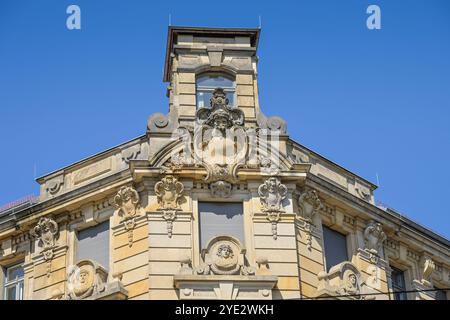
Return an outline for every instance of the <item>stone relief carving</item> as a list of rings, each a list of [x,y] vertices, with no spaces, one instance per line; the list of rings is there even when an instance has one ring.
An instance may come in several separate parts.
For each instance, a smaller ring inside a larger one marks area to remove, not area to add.
[[[155,184],[155,194],[156,192],[159,207],[158,210],[162,212],[163,217],[167,223],[167,231],[169,238],[171,238],[173,229],[173,223],[176,218],[176,212],[181,210],[179,205],[179,201],[182,196],[184,191],[184,187],[182,183],[178,181],[173,175],[168,175],[160,181]]]
[[[281,171],[279,166],[275,163],[269,157],[261,156],[260,156],[258,160],[259,160],[259,165],[263,174],[267,174],[273,176],[278,175],[280,172]]]
[[[434,300],[436,297],[436,291],[426,291],[432,289],[433,289],[433,282],[432,275],[434,271],[435,273],[436,267],[435,263],[428,254],[422,256],[419,266],[421,267],[421,280],[413,279],[413,289],[417,291],[416,298],[420,300]]]
[[[64,176],[60,176],[62,177],[55,178],[47,182],[46,183],[46,189],[49,194],[52,195],[52,196],[57,194],[61,190],[63,185],[64,185]]]
[[[209,183],[214,183],[220,181],[234,184],[237,180],[237,169],[244,164],[248,149],[248,140],[243,127],[245,119],[243,111],[228,105],[229,102],[223,89],[217,88],[214,92],[210,102],[211,108],[200,108],[196,113],[196,126],[194,134],[194,156],[197,161],[206,168],[207,174],[205,181]]]
[[[129,164],[130,160],[138,159],[137,158],[141,152],[141,147],[140,145],[136,145],[129,148],[122,150],[122,159],[125,163]]]
[[[308,221],[312,222],[314,217],[319,211],[324,209],[324,205],[318,195],[317,191],[312,189],[305,189],[301,194],[298,200],[299,205],[302,209],[300,215],[301,213],[302,218]]]
[[[231,196],[232,190],[232,185],[229,183],[225,181],[217,181],[215,182],[210,184],[211,194],[214,197],[224,198],[228,198]]]
[[[371,192],[370,192],[369,188],[366,187],[362,185],[361,184],[356,182],[355,185],[355,189],[358,195],[363,199],[367,201],[370,201],[371,196]]]
[[[332,267],[328,273],[322,271],[318,275],[319,284],[318,285],[318,291],[319,295],[324,293],[331,296],[336,295],[349,295],[349,298],[358,300],[363,299],[362,295],[362,286],[361,275],[356,266],[349,262],[343,262],[333,267]]]
[[[383,230],[381,223],[376,222],[371,220],[364,231],[365,249],[371,253],[375,255],[379,256],[382,251],[383,242],[387,239],[386,235]]]
[[[221,275],[253,275],[257,272],[255,268],[246,266],[244,262],[245,260],[244,253],[245,255],[245,251],[238,239],[228,236],[219,236],[210,240],[205,250],[204,248],[202,251],[202,256],[204,264],[195,270],[195,274],[201,274],[206,275],[210,274]]]
[[[38,239],[38,245],[42,247],[42,253],[45,261],[47,261],[47,277],[51,276],[51,261],[54,256],[54,250],[56,247],[56,242],[59,232],[59,228],[57,223],[53,219],[46,217],[42,217],[39,221],[35,227],[30,231],[31,236]]]
[[[270,117],[266,117],[261,111],[257,116],[257,120],[258,124],[261,129],[265,129],[273,131],[279,131],[279,133],[283,135],[288,133],[287,132],[287,125],[285,121],[281,118],[276,116]]]
[[[167,116],[161,113],[155,113],[150,116],[148,120],[147,128],[147,132],[150,133],[158,132],[171,133],[177,128],[178,123],[177,118],[178,120],[178,115],[175,107]]]
[[[314,217],[319,211],[324,209],[325,207],[323,203],[320,199],[316,190],[311,189],[307,188],[301,194],[298,200],[299,210],[299,215],[297,218],[304,231],[306,232],[307,238],[307,249],[310,250],[312,249],[312,235],[315,229],[315,226],[313,222]]]
[[[277,224],[280,219],[280,215],[284,212],[282,205],[282,201],[287,198],[287,189],[285,185],[281,183],[279,179],[275,177],[271,177],[258,187],[258,192],[262,206],[262,211],[267,214],[267,218],[272,224],[272,228],[273,238],[277,240]]]
[[[133,246],[133,231],[135,227],[136,223],[135,218],[139,214],[140,206],[140,197],[138,193],[134,188],[125,186],[122,187],[114,198],[114,207],[118,210],[118,214],[121,219],[120,223],[124,223],[125,228],[128,233],[128,237],[129,247]]]
[[[81,300],[101,293],[105,291],[108,274],[106,270],[96,262],[89,260],[83,260],[70,268],[67,276],[68,280],[67,286],[68,290],[68,300]]]
[[[433,286],[432,283],[432,275],[436,268],[435,262],[428,256],[424,256],[422,259],[421,264],[422,270],[422,278],[419,282],[425,287],[430,288]]]

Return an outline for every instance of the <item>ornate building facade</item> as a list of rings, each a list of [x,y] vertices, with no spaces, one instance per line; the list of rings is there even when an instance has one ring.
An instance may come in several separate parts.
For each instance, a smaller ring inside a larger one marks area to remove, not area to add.
[[[392,210],[376,204],[374,198],[375,185],[290,139],[284,119],[264,115],[260,108],[258,96],[257,50],[260,33],[258,29],[236,29],[169,27],[164,77],[168,83],[169,111],[167,115],[159,113],[150,116],[145,135],[39,178],[40,196],[0,211],[0,298],[5,299],[282,299],[447,299],[450,285],[450,242]]]

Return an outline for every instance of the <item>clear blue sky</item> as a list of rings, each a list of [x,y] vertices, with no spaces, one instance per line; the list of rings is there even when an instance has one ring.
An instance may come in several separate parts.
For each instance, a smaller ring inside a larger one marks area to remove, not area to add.
[[[375,197],[404,213],[414,220],[450,238],[450,171],[448,167],[450,150],[450,0],[412,0],[272,1],[167,1],[157,4],[152,1],[48,0],[0,0],[0,204],[38,191],[38,185],[34,180],[34,166],[37,177],[145,133],[147,117],[154,112],[166,112],[168,107],[162,75],[169,13],[174,25],[233,27],[258,27],[258,15],[262,15],[262,32],[259,50],[260,104],[267,115],[279,115],[288,120],[291,137],[342,166],[374,182],[378,172],[381,185]],[[369,4],[378,4],[382,11],[382,30],[372,32],[366,28],[366,9]],[[78,4],[82,11],[82,31],[66,30],[66,9],[69,4]]]

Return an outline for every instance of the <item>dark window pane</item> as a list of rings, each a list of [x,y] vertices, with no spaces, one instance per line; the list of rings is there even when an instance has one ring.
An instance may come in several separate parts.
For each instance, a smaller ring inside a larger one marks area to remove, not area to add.
[[[109,270],[109,221],[106,221],[95,226],[82,230],[78,232],[77,253],[77,262],[86,259],[93,260],[97,262],[106,269]]]
[[[405,280],[403,271],[394,267],[391,267],[392,270],[391,275],[391,282],[394,293],[394,299],[397,300],[407,300],[407,296],[405,292],[406,290]]]
[[[5,294],[6,292],[5,300],[16,300],[16,287],[15,285],[7,288]]]
[[[346,240],[346,236],[327,227],[323,225],[323,233],[325,250],[326,266],[328,271],[334,266],[348,260],[347,245]]]
[[[438,300],[447,300],[447,295],[446,291],[442,290],[439,290],[438,288],[434,288],[437,289],[435,299]]]
[[[199,205],[200,236],[201,249],[204,249],[209,241],[216,236],[223,235],[232,236],[238,239],[243,245],[244,243],[243,208],[242,203],[221,203],[201,202]]]

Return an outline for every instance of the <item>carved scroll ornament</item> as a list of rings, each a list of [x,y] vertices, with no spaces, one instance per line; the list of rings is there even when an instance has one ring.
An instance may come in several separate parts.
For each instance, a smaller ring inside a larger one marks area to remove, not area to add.
[[[49,277],[51,273],[51,261],[54,256],[54,250],[56,246],[56,242],[59,232],[59,228],[57,223],[50,218],[44,217],[39,220],[39,221],[35,227],[30,232],[31,236],[38,239],[38,243],[42,248],[42,252],[44,259],[48,263],[47,270],[47,276]]]
[[[298,200],[299,209],[300,211],[298,220],[306,233],[307,237],[306,241],[307,243],[307,249],[310,250],[312,249],[312,234],[315,227],[313,221],[314,216],[321,210],[325,207],[324,206],[318,195],[317,191],[312,189],[305,189],[301,194]]]
[[[121,219],[120,223],[124,223],[125,228],[128,232],[128,241],[130,248],[133,244],[133,231],[135,227],[136,223],[135,218],[138,215],[140,207],[140,198],[138,193],[133,187],[122,187],[114,198],[114,205],[118,211],[118,214]]]
[[[277,240],[277,224],[280,219],[280,214],[284,212],[282,205],[282,201],[286,198],[287,194],[287,189],[285,185],[281,183],[279,179],[275,177],[268,178],[260,187],[259,185],[258,192],[262,206],[262,211],[267,214],[267,218],[272,224],[272,228],[273,238]]]
[[[182,183],[177,180],[174,176],[168,175],[162,179],[162,180],[155,184],[155,191],[157,198],[159,207],[158,210],[162,212],[162,217],[166,220],[167,224],[167,231],[169,238],[171,238],[173,229],[173,223],[176,218],[176,212],[181,210],[179,203],[184,191],[184,187]]]

